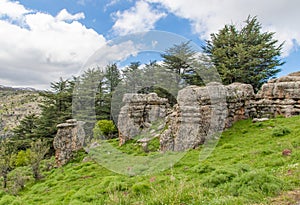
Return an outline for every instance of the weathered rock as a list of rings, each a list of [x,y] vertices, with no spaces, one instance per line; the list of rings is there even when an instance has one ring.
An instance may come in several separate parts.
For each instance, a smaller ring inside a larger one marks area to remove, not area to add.
[[[299,99],[300,101],[300,72],[296,72],[280,78],[271,80],[267,83],[263,85],[261,90],[257,93],[255,102],[257,109],[257,117],[273,117],[277,115],[282,115],[288,117],[294,115],[300,115]]]
[[[300,71],[278,79],[273,79],[262,86],[262,89],[256,96],[251,85],[239,83],[235,83],[225,86],[218,83],[210,83],[205,87],[189,86],[179,91],[177,98],[177,103],[172,110],[168,110],[167,100],[160,98],[155,94],[144,95],[130,94],[124,96],[125,105],[121,110],[119,117],[118,125],[120,133],[120,140],[121,144],[137,135],[141,134],[145,131],[150,133],[157,134],[151,127],[154,121],[160,118],[164,119],[160,127],[164,129],[160,136],[161,151],[180,151],[194,148],[223,131],[223,129],[230,127],[235,122],[242,119],[255,118],[260,119],[255,121],[259,121],[265,118],[270,118],[278,115],[282,115],[287,117],[300,114]]]
[[[160,120],[162,124],[166,116],[168,107],[169,109],[168,99],[158,97],[156,93],[151,93],[149,94],[125,94],[123,100],[126,104],[121,108],[118,120],[118,124],[120,144],[124,144],[127,140],[131,139],[143,132],[151,131],[150,130],[153,123]]]
[[[181,151],[196,147],[204,143],[205,140],[212,137],[217,133],[222,132],[225,127],[231,126],[233,122],[241,119],[245,119],[249,117],[251,106],[250,100],[255,96],[251,85],[236,83],[226,86],[216,83],[211,83],[204,87],[190,86],[179,91],[177,100],[178,104],[174,109],[173,113],[167,117],[167,123],[168,129],[161,135],[160,142],[162,151],[166,151],[170,150],[175,151]]]
[[[55,151],[56,166],[60,167],[61,166],[65,164],[71,159],[73,152],[78,150],[82,148],[84,144],[85,133],[83,127],[84,123],[80,121],[76,121],[75,119],[71,119],[66,121],[66,123],[59,124],[57,125],[58,131],[55,138],[54,139],[53,143]]]

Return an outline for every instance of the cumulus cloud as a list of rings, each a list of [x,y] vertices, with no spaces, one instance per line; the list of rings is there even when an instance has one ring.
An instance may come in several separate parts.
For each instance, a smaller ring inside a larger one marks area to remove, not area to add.
[[[55,81],[61,76],[67,78],[79,71],[81,67],[92,54],[100,47],[106,43],[106,39],[93,30],[87,28],[76,20],[84,18],[84,14],[80,13],[72,15],[64,9],[56,17],[42,12],[34,12],[26,8],[18,2],[1,1],[0,6],[0,74],[0,84],[5,84],[11,86],[32,86],[38,88],[45,88],[49,87],[50,82]],[[23,19],[16,22],[15,19]]]
[[[14,20],[16,20],[22,18],[24,14],[28,13],[31,11],[27,9],[22,5],[18,2],[11,2],[7,0],[1,0],[0,3],[0,17],[9,17]]]
[[[69,13],[66,9],[64,9],[60,11],[56,17],[57,20],[62,21],[70,21],[84,19],[85,17],[84,13],[81,12],[73,15]]]
[[[115,22],[112,29],[116,34],[121,35],[126,35],[130,33],[141,32],[147,31],[153,29],[157,21],[166,16],[166,14],[155,9],[151,8],[151,7],[147,2],[143,1],[140,1],[136,2],[135,6],[129,9],[129,10],[122,11],[118,11],[112,15],[115,20]]]
[[[188,19],[191,24],[193,32],[198,33],[201,39],[208,39],[211,33],[215,33],[225,25],[223,24],[229,24],[233,23],[239,25],[246,19],[248,15],[254,16],[258,16],[258,20],[262,23],[264,30],[272,31],[276,32],[276,38],[281,42],[285,41],[284,52],[284,56],[287,56],[296,44],[300,45],[300,25],[298,22],[300,15],[299,9],[300,3],[298,0],[290,0],[288,1],[284,0],[268,1],[254,0],[250,1],[240,0],[209,0],[211,1],[203,0],[145,0],[149,3],[159,3],[170,12],[182,18]]]

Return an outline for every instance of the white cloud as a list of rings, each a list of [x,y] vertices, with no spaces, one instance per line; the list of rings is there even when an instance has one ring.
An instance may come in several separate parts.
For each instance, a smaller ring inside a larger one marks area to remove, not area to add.
[[[127,10],[120,12],[122,11],[117,11],[113,16],[115,19],[115,23],[112,28],[116,34],[121,35],[126,35],[130,33],[141,32],[147,31],[153,29],[156,22],[160,19],[166,16],[166,14],[157,10],[153,9],[147,2],[143,1],[140,1],[136,2],[135,6]]]
[[[23,15],[30,12],[30,10],[28,10],[22,5],[18,2],[11,2],[7,0],[0,0],[0,18],[4,16],[6,16],[14,20],[17,20],[23,17]]]
[[[120,2],[120,0],[112,0],[104,6],[104,10],[105,12],[108,8],[113,6]]]
[[[258,16],[258,20],[262,23],[264,30],[276,31],[276,38],[281,42],[286,41],[284,48],[284,55],[286,56],[290,52],[294,45],[293,41],[300,45],[300,25],[298,21],[300,17],[299,6],[300,8],[300,1],[296,0],[288,0],[290,1],[282,0],[271,1],[263,0],[254,0],[250,1],[242,0],[196,0],[145,0],[150,3],[159,3],[165,7],[169,11],[180,17],[187,19],[191,22],[192,28],[194,32],[199,34],[200,38],[204,39],[208,39],[211,33],[215,33],[226,24],[234,23],[235,24],[240,24],[246,19],[248,15],[254,16]]]
[[[55,81],[61,76],[67,78],[74,74],[78,73],[81,67],[94,52],[100,47],[106,43],[105,38],[93,30],[86,27],[76,20],[80,19],[84,17],[83,13],[76,14],[72,15],[63,9],[56,17],[42,12],[33,12],[27,9],[18,2],[9,2],[0,0],[0,48],[0,84],[5,84],[9,86],[29,86],[39,88],[45,88],[49,87],[50,82]],[[12,21],[15,19],[22,19],[22,21]]]
[[[141,50],[142,46],[133,42],[132,40],[128,40],[126,41],[120,42],[117,44],[111,44],[113,45],[106,44],[96,51],[89,59],[84,66],[84,68],[94,67],[95,66],[104,67],[109,64],[117,62],[120,62],[126,59],[131,56],[136,56],[140,50]]]
[[[81,12],[73,15],[69,13],[66,9],[64,9],[60,11],[56,17],[57,20],[62,21],[70,21],[84,19],[85,17],[84,13]]]

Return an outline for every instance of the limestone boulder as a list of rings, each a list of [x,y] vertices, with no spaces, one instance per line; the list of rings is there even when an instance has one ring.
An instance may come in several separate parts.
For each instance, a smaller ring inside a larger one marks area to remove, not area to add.
[[[120,145],[124,144],[127,140],[132,139],[139,135],[143,132],[149,132],[152,128],[153,124],[158,121],[163,124],[169,108],[168,100],[164,98],[160,98],[156,93],[152,93],[148,94],[125,94],[122,101],[126,104],[121,108],[118,120],[118,125]]]
[[[56,166],[59,167],[67,163],[72,157],[74,152],[79,150],[83,148],[85,136],[85,132],[83,127],[84,123],[85,122],[78,121],[74,119],[71,119],[66,121],[66,123],[58,124],[57,126],[58,130],[53,142],[53,145],[55,150],[55,154]]]
[[[245,119],[249,117],[252,106],[251,100],[254,98],[254,92],[251,85],[236,83],[227,86],[217,83],[209,83],[206,87],[189,86],[179,91],[177,99],[178,105],[175,106],[172,113],[167,118],[167,128],[161,135],[160,139],[161,151],[182,151],[196,147],[220,133],[227,127],[231,126],[233,122],[241,119]]]

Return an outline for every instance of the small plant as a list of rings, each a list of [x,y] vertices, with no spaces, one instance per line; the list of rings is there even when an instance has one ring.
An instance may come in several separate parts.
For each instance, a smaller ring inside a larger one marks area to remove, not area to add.
[[[30,159],[30,163],[33,174],[34,179],[37,180],[41,179],[42,177],[40,171],[40,164],[46,154],[49,150],[49,146],[48,148],[47,145],[46,141],[43,141],[39,139],[35,142],[32,142],[31,144]]]
[[[94,138],[99,138],[111,139],[113,136],[117,131],[116,126],[115,126],[113,121],[109,120],[99,120],[95,125],[93,130]]]
[[[31,155],[30,151],[31,153],[30,149],[25,150],[27,151],[22,150],[18,152],[15,158],[15,164],[17,167],[21,166],[25,166],[29,164],[30,160],[30,155]]]
[[[277,127],[273,129],[272,134],[273,137],[281,137],[291,133],[291,132],[288,128],[282,127]]]

